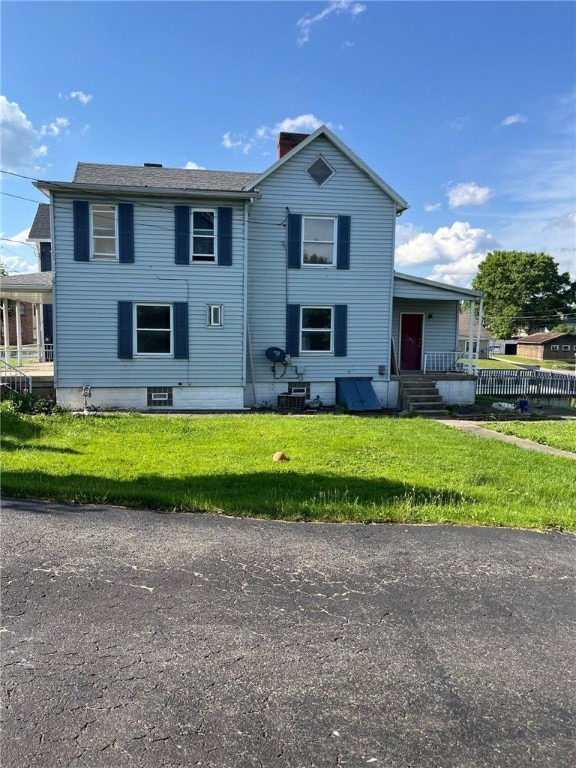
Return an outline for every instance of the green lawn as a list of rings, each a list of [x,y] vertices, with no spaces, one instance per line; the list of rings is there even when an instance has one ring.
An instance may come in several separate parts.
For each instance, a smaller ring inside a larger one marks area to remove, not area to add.
[[[292,520],[425,522],[575,529],[576,465],[568,459],[533,453],[509,445],[475,437],[430,420],[327,415],[303,416],[258,415],[174,416],[117,415],[109,416],[18,416],[4,411],[2,435],[3,495],[33,497],[72,502],[108,503],[176,511],[206,511]],[[274,451],[284,451],[291,461],[276,463],[271,461]]]
[[[535,441],[549,446],[576,453],[576,420],[557,422],[514,422],[493,424],[487,423],[481,425],[501,433]],[[574,504],[576,510],[576,498]]]
[[[575,366],[575,362],[571,361],[543,361],[532,358],[514,355],[498,355],[490,360],[501,365],[501,367],[508,367],[506,364],[515,362],[523,365],[538,366],[541,368],[553,370],[574,370]],[[495,367],[500,367],[500,365],[496,365]],[[512,365],[510,367],[518,367]]]
[[[487,359],[479,358],[478,363],[478,367],[484,369],[513,369],[518,370],[518,366],[508,362],[504,362],[500,360],[492,359]]]

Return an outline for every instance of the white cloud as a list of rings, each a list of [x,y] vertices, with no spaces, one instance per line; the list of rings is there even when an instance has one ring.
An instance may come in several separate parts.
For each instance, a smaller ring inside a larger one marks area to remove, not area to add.
[[[519,114],[510,115],[504,118],[501,123],[501,126],[504,127],[510,126],[516,124],[523,124],[528,121],[527,117],[523,115],[518,113]]]
[[[17,274],[34,272],[38,272],[38,264],[34,249],[31,245],[26,243],[31,228],[28,228],[14,235],[9,235],[4,232],[0,232],[0,238],[7,238],[0,240],[0,260],[5,269],[7,274]]]
[[[76,100],[85,106],[94,99],[93,95],[84,92],[80,90],[76,91],[73,91],[68,94],[63,94],[61,91],[58,95],[60,99],[65,100]]]
[[[201,166],[196,163],[192,161],[188,161],[183,167],[186,169],[193,170],[205,170],[205,166]]]
[[[544,228],[545,230],[562,229],[569,229],[573,230],[576,226],[576,211],[550,219]]]
[[[66,117],[57,117],[54,121],[42,126],[40,130],[40,135],[43,136],[47,135],[55,137],[59,135],[62,131],[68,128],[70,123],[69,119]]]
[[[43,133],[35,129],[32,123],[16,102],[9,102],[4,95],[0,95],[0,132],[1,136],[0,151],[0,162],[3,169],[14,172],[35,171],[38,167],[35,162],[37,158],[45,156],[48,151],[47,146],[38,142]]]
[[[470,118],[460,116],[451,121],[446,121],[446,126],[451,129],[459,131],[463,129]]]
[[[323,124],[332,130],[343,130],[343,125],[324,121],[309,112],[295,117],[287,117],[272,126],[261,125],[251,136],[245,132],[233,134],[230,130],[224,134],[222,140],[222,146],[227,149],[239,150],[244,154],[248,154],[255,149],[261,150],[264,155],[270,154],[266,149],[266,143],[277,139],[279,132],[312,133]]]
[[[352,18],[356,18],[366,10],[366,6],[358,2],[353,2],[350,0],[332,0],[323,10],[313,16],[306,14],[297,21],[297,25],[299,32],[297,42],[301,46],[309,41],[312,27],[324,21],[334,14],[338,15],[344,13],[349,14]]]
[[[432,271],[427,277],[428,279],[443,283],[464,287],[470,287],[472,281],[478,270],[479,265],[485,259],[486,253],[477,253],[464,256],[456,261],[448,264],[437,264],[433,266]]]
[[[441,210],[443,204],[439,203],[434,203],[436,204],[424,204],[424,210],[428,212],[435,212]]]
[[[469,264],[482,259],[488,251],[494,249],[497,245],[495,239],[483,229],[471,227],[469,223],[456,221],[449,227],[441,227],[434,233],[420,232],[396,247],[396,266],[416,265],[434,262],[440,262],[434,269],[450,263],[450,270],[463,259],[467,259]]]
[[[447,195],[450,208],[455,208],[466,205],[484,205],[493,196],[494,191],[488,187],[481,187],[472,182],[458,184],[448,189]]]
[[[93,95],[86,93],[82,91],[74,91],[69,94],[69,99],[75,99],[79,101],[84,105],[86,105],[93,100]]]

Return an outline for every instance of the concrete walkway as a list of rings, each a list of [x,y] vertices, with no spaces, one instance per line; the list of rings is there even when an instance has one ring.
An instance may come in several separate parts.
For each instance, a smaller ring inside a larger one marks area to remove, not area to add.
[[[494,439],[514,444],[525,449],[537,451],[576,460],[576,453],[571,452],[555,448],[532,441],[514,436],[504,434],[482,427],[479,423],[465,420],[441,419],[441,423],[481,437]]]

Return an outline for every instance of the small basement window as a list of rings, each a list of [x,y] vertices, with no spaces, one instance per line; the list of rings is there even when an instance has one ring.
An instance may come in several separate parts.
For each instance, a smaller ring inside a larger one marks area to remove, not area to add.
[[[147,387],[147,407],[166,407],[173,406],[173,387]]]

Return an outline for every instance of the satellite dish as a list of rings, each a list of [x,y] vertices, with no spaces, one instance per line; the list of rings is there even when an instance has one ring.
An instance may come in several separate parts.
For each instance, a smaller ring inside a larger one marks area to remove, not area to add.
[[[265,354],[268,360],[274,363],[284,363],[286,359],[286,355],[285,351],[278,347],[271,347],[266,350]]]

